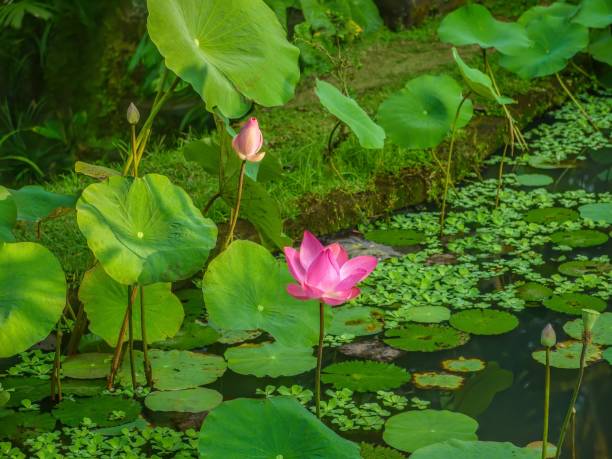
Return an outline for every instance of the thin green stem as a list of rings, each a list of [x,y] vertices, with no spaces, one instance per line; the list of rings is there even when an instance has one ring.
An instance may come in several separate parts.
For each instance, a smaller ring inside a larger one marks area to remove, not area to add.
[[[127,307],[122,324],[120,328],[111,364],[111,369],[107,381],[107,389],[111,390],[114,384],[114,380],[117,372],[121,363],[123,344],[126,331],[127,331],[129,318],[128,314],[129,310]],[[136,294],[136,290],[132,290],[132,295]],[[134,297],[131,300],[132,304],[134,301]]]
[[[56,332],[55,353],[54,364],[52,372],[51,385],[51,400],[55,402],[57,394],[57,400],[60,401],[62,400],[61,371],[61,348],[62,344],[63,332],[59,323],[58,323]]]
[[[576,459],[577,455],[576,454],[576,409],[574,408],[572,412],[572,423],[571,421],[572,427],[571,443],[572,447],[572,459]]]
[[[233,239],[235,229],[239,215],[243,191],[244,183],[244,179],[246,167],[246,160],[243,160],[241,165],[238,184],[236,205],[233,211],[231,219],[227,237],[224,244],[223,249],[227,248]]]
[[[498,174],[498,184],[496,194],[495,208],[499,207],[501,191],[503,187],[503,170],[508,146],[510,144],[511,156],[514,156],[514,136],[513,125],[511,119],[508,119],[509,143],[506,143],[503,150],[502,156],[499,167]]]
[[[342,122],[341,121],[337,121],[330,133],[328,138],[327,147],[327,158],[330,159],[332,158],[333,148],[333,139],[334,135],[339,128],[342,124]]]
[[[557,72],[555,75],[559,83],[563,89],[577,107],[583,116],[596,131],[599,131],[599,128],[592,119],[579,101],[573,94],[571,91],[561,78]]]
[[[316,416],[320,419],[320,411],[321,389],[320,380],[322,364],[323,350],[323,342],[325,330],[324,327],[324,304],[322,300],[319,305],[319,337],[317,355],[317,363],[315,381],[315,400]]]
[[[205,215],[206,215],[212,206],[216,201],[218,199],[222,196],[221,192],[217,192],[210,198],[204,207],[202,212],[204,216]]]
[[[140,304],[140,311],[141,333],[143,353],[144,365],[144,370],[147,383],[148,387],[153,388],[153,380],[152,369],[148,354],[148,348],[147,331],[145,315],[145,310],[144,289],[142,285],[139,286]]]
[[[128,296],[127,294],[128,302],[128,348],[130,363],[130,369],[132,386],[135,391],[137,387],[136,371],[134,355],[134,341],[133,318],[133,300],[132,293],[135,289],[131,286],[128,286]]]
[[[550,390],[550,355],[551,351],[550,347],[546,347],[546,357],[545,380],[544,412],[543,438],[542,449],[542,454],[541,459],[547,459],[548,434],[549,424],[549,412]]]

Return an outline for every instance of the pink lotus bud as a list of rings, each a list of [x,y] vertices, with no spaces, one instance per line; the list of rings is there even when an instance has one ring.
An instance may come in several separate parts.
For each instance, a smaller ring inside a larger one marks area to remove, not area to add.
[[[262,160],[265,155],[265,151],[260,153],[263,143],[263,136],[261,131],[259,128],[257,118],[251,117],[248,122],[243,125],[239,133],[234,138],[232,142],[233,147],[240,159],[252,162],[258,162]]]
[[[551,324],[550,323],[546,325],[541,334],[541,344],[548,348],[555,346],[556,342],[556,334]]]

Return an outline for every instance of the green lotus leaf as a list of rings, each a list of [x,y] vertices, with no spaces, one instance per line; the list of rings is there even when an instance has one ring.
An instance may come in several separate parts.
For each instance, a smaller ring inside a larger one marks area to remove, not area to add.
[[[551,241],[556,244],[576,248],[585,248],[605,244],[609,238],[606,234],[595,230],[573,230],[569,231],[562,231],[554,233],[550,236]]]
[[[211,249],[215,246],[217,231],[215,224],[209,219],[203,217],[184,190],[172,184],[167,177],[155,174],[148,174],[141,178],[110,177],[107,181],[90,185],[83,192],[77,204],[77,221],[80,229],[86,238],[89,246],[108,274],[119,283],[126,285],[136,284],[147,285],[155,283],[175,281],[190,277],[202,268]]]
[[[325,333],[336,336],[345,335],[349,335],[360,336],[376,334],[382,330],[384,321],[384,315],[381,309],[365,306],[347,306],[340,308],[333,308],[331,323]]]
[[[13,197],[7,188],[0,186],[0,243],[5,242],[13,242],[15,239],[12,230],[17,221],[17,206]]]
[[[216,342],[220,336],[216,330],[209,326],[196,320],[192,321],[191,319],[183,323],[179,331],[171,338],[153,343],[151,346],[157,348],[165,350],[175,349],[180,350],[190,350],[207,346]]]
[[[574,221],[579,219],[579,214],[575,211],[570,209],[555,207],[548,208],[544,208],[532,209],[525,214],[525,219],[528,223],[545,224],[556,222],[560,223],[568,221]]]
[[[592,30],[590,34],[590,42],[588,51],[593,58],[594,59],[612,66],[612,33],[608,28],[603,30]]]
[[[323,368],[322,381],[327,384],[333,384],[335,388],[340,389],[346,388],[352,390],[360,392],[374,392],[380,390],[388,390],[397,388],[410,381],[410,374],[404,369],[396,365],[374,361],[344,361],[346,362],[336,363]]]
[[[536,282],[528,282],[521,286],[517,290],[517,296],[521,299],[528,302],[537,302],[542,301],[548,298],[553,295],[553,290],[543,285]]]
[[[572,261],[561,264],[558,269],[560,273],[568,276],[579,277],[589,274],[604,274],[612,270],[612,264],[602,262],[593,260],[579,260],[577,261]]]
[[[612,346],[612,313],[608,312],[604,312],[599,317],[592,330],[592,342],[595,344]],[[571,337],[578,340],[582,339],[583,328],[583,322],[580,318],[566,323],[563,327],[564,331]]]
[[[106,380],[99,379],[95,380],[87,379],[79,379],[63,378],[62,383],[62,393],[73,395],[79,397],[91,397],[99,395],[106,389]],[[108,371],[110,368],[110,362],[107,369]],[[47,396],[49,391],[47,389]]]
[[[401,328],[389,330],[386,333],[385,343],[400,350],[430,352],[459,347],[469,341],[469,335],[453,328],[449,326],[441,325],[430,325],[410,324]]]
[[[464,377],[447,373],[435,372],[419,372],[417,373],[413,373],[413,384],[419,389],[433,389],[449,391],[460,389],[464,382]]]
[[[603,222],[612,225],[612,202],[605,202],[603,203],[598,203],[586,204],[579,207],[580,214],[583,218],[592,220],[596,222]]]
[[[11,397],[11,393],[7,391],[3,390],[0,390],[0,408],[4,407],[7,404]]]
[[[457,459],[538,459],[541,457],[541,452],[537,450],[526,448],[522,448],[508,442],[476,441],[449,440],[427,446],[416,451],[411,457],[411,459],[446,459],[450,458]]]
[[[516,177],[518,184],[522,186],[533,187],[544,187],[549,185],[554,182],[553,178],[547,175],[541,174],[523,174]]]
[[[39,378],[26,376],[26,377],[9,376],[0,379],[0,381],[4,390],[10,390],[11,398],[6,404],[6,407],[12,407],[16,408],[21,406],[21,401],[27,399],[33,402],[36,402],[50,396],[50,387],[49,380],[44,380]]]
[[[77,379],[96,379],[105,377],[109,374],[112,358],[112,354],[102,353],[85,353],[66,357],[62,363],[62,371],[64,376]]]
[[[17,219],[24,222],[36,223],[60,214],[68,209],[74,209],[77,197],[59,194],[47,191],[42,186],[36,185],[25,186],[18,190],[11,190],[18,212]]]
[[[555,368],[568,369],[578,369],[580,366],[580,356],[582,349],[582,343],[578,341],[568,341],[557,343],[555,349],[551,352],[550,361],[550,365]],[[601,350],[599,346],[591,343],[587,348],[585,366],[599,361],[602,357]],[[545,350],[532,352],[532,357],[538,362],[544,365],[546,360]]]
[[[317,302],[311,301],[300,301],[290,296],[286,290],[287,285],[294,281],[286,267],[277,261],[264,247],[248,241],[236,241],[211,262],[203,280],[204,298],[210,321],[215,327],[231,330],[248,330],[261,329],[271,334],[275,339],[288,345],[305,347],[313,345],[318,341],[319,318]]]
[[[564,18],[546,15],[532,19],[526,26],[527,33],[533,44],[520,50],[512,55],[502,55],[499,61],[500,65],[513,72],[525,79],[529,79],[551,75],[562,70],[573,56],[588,46],[589,38],[588,29],[581,25],[569,22]]]
[[[556,17],[568,21],[577,13],[577,6],[573,4],[560,1],[558,1],[546,6],[540,5],[536,5],[524,11],[519,18],[517,22],[523,25],[527,25],[534,20],[543,17]]]
[[[571,21],[590,28],[604,28],[611,24],[612,24],[612,3],[608,0],[582,0],[578,8],[578,12]]]
[[[574,315],[581,315],[583,309],[592,309],[596,311],[601,312],[605,310],[607,306],[605,301],[597,297],[579,293],[564,293],[566,294],[555,295],[543,302],[544,306],[554,311]]]
[[[372,230],[364,234],[365,239],[380,244],[397,247],[407,247],[419,244],[426,241],[426,235],[413,230],[391,229],[384,230],[380,229],[381,230]]]
[[[421,306],[419,307],[413,307],[407,310],[403,317],[404,320],[422,323],[440,323],[449,320],[451,314],[449,309],[442,306]]]
[[[602,356],[611,366],[612,364],[612,347],[606,348],[604,352],[603,350]]]
[[[119,331],[123,322],[128,301],[128,287],[113,280],[105,271],[99,263],[84,275],[79,291],[79,299],[84,304],[89,322],[89,328],[92,332],[101,337],[111,346],[116,346]],[[171,292],[171,283],[157,283],[143,287],[147,337],[150,342],[158,341],[174,336],[180,328],[184,315],[181,301]],[[133,321],[134,339],[141,341],[140,289],[136,294],[132,313]],[[128,340],[126,335],[123,340]]]
[[[156,389],[164,391],[188,389],[212,383],[222,376],[226,369],[225,359],[217,355],[175,350],[167,351],[152,349],[149,353],[149,359],[151,364],[153,376],[153,384]],[[126,355],[117,376],[117,380],[125,387],[131,386],[131,381],[129,355]],[[135,362],[137,383],[143,384],[146,382],[144,373],[143,354],[139,351],[135,351]]]
[[[152,411],[163,412],[173,412],[198,413],[212,410],[222,402],[223,398],[222,394],[215,390],[199,387],[190,389],[167,391],[156,391],[152,392],[146,397],[144,402],[146,407]]]
[[[378,121],[392,141],[401,147],[413,149],[436,147],[451,132],[456,113],[463,98],[461,88],[454,79],[446,75],[435,76],[423,75],[409,81],[403,89],[392,95],[380,105],[378,113]],[[468,124],[473,114],[472,101],[468,99],[462,104],[456,127],[461,128]]]
[[[486,309],[471,309],[454,313],[450,318],[450,324],[459,330],[477,335],[497,335],[507,333],[515,329],[519,324],[518,318],[509,312]]]
[[[49,432],[54,430],[56,424],[56,420],[50,413],[30,412],[11,412],[5,416],[0,415],[0,439],[4,439],[9,438],[13,440],[26,439],[24,438],[36,437],[36,434],[43,432]]]
[[[84,417],[90,418],[98,427],[108,427],[123,424],[135,420],[139,415],[141,411],[141,405],[138,401],[117,396],[99,396],[95,397],[75,399],[74,400],[66,399],[59,403],[52,411],[52,415],[63,424],[70,427],[78,427],[81,423]],[[113,412],[122,411],[125,415],[119,419],[113,418]]]
[[[284,104],[292,97],[299,78],[298,49],[287,41],[285,31],[278,21],[273,11],[261,0],[147,0],[148,14],[147,31],[165,60],[166,66],[193,87],[203,99],[209,112],[217,108],[228,118],[242,117],[249,109],[249,98],[262,106],[276,106]]]
[[[330,429],[292,397],[275,397],[262,400],[248,399],[242,398],[224,402],[207,416],[201,428],[199,450],[201,459],[236,458],[262,459],[279,458],[304,459],[361,459],[359,445],[342,438]]]
[[[406,456],[398,451],[388,447],[384,446],[371,444],[363,442],[361,444],[361,457],[364,459],[406,459]]]
[[[61,317],[66,301],[66,287],[65,276],[59,262],[51,252],[41,245],[29,242],[0,243],[0,358],[9,357],[24,351],[38,342],[46,338]]]
[[[419,411],[409,411],[392,416],[386,421],[383,439],[387,444],[402,451],[413,452],[426,446],[451,439],[466,440],[477,440],[476,431],[478,427],[477,421],[463,414],[444,410],[432,410],[428,409]]]
[[[367,113],[363,110],[355,100],[342,94],[336,87],[322,80],[317,80],[315,92],[321,103],[327,110],[349,127],[354,134],[358,137],[360,145],[364,148],[371,149],[380,149],[384,148],[385,133],[383,129],[371,120]]]
[[[493,100],[499,104],[504,105],[514,103],[514,100],[500,95],[495,89],[492,81],[489,76],[477,69],[468,66],[462,59],[454,46],[452,50],[453,57],[465,82],[472,91],[477,94],[488,99]]]
[[[273,377],[298,375],[316,367],[316,360],[310,347],[298,347],[288,346],[279,342],[273,343],[245,344],[227,349],[225,355],[229,368],[237,374],[250,374],[260,377],[268,376]]]
[[[442,367],[448,371],[465,373],[468,372],[477,372],[485,369],[485,363],[483,360],[476,358],[468,358],[460,357],[456,359],[449,359],[442,361]]]
[[[247,341],[253,340],[259,337],[263,333],[259,330],[229,330],[225,329],[218,331],[221,335],[217,342],[224,344],[229,344],[229,345],[241,343]]]

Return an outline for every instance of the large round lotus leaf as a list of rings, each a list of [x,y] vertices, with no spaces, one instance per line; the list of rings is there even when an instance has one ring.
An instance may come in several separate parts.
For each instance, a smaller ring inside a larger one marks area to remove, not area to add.
[[[468,440],[477,440],[476,431],[478,427],[477,421],[463,414],[444,410],[429,410],[409,411],[392,416],[386,421],[383,436],[384,441],[391,446],[402,451],[413,452],[428,445],[451,439]]]
[[[264,247],[249,241],[236,241],[210,263],[203,281],[204,298],[210,321],[215,327],[232,330],[246,330],[261,329],[268,332],[277,340],[291,346],[310,346],[318,341],[319,319],[318,304],[313,301],[301,301],[293,298],[286,291],[287,285],[294,281],[284,264],[280,264]]]
[[[460,389],[464,382],[464,377],[458,375],[436,372],[421,372],[413,374],[413,382],[416,387],[420,389],[454,390]]]
[[[66,286],[65,277],[59,262],[51,252],[40,244],[28,242],[0,244],[0,358],[9,357],[25,350],[48,336],[61,316],[66,302]]]
[[[580,366],[580,357],[582,349],[582,343],[578,341],[567,341],[565,342],[557,343],[555,349],[551,352],[550,363],[552,367],[566,369],[578,369]],[[600,346],[591,343],[587,348],[586,359],[586,365],[599,361],[602,357]],[[532,357],[538,362],[544,365],[546,360],[545,354],[545,350],[532,352]]]
[[[609,347],[603,351],[602,356],[611,366],[612,364],[612,347]]]
[[[370,119],[368,115],[358,104],[355,100],[342,94],[336,87],[322,80],[317,80],[315,92],[321,103],[328,111],[348,126],[357,137],[361,146],[370,149],[380,149],[384,148],[385,133],[383,129]]]
[[[477,372],[483,370],[485,367],[485,362],[477,358],[468,358],[460,357],[457,359],[449,359],[442,361],[442,366],[445,370],[449,371],[465,373],[463,372]]]
[[[156,389],[163,390],[177,390],[193,388],[213,382],[223,375],[226,369],[225,359],[217,355],[175,350],[167,351],[153,349],[148,352],[153,375],[153,384]],[[131,385],[131,380],[129,354],[126,354],[117,377],[118,381],[126,387]],[[136,380],[143,385],[146,381],[144,373],[143,354],[139,351],[135,351]]]
[[[494,88],[492,81],[489,76],[477,69],[468,66],[462,59],[457,50],[453,46],[452,50],[453,56],[456,63],[465,82],[472,91],[477,94],[488,99],[496,101],[500,105],[510,104],[515,102],[511,99],[500,95]]]
[[[572,261],[561,264],[558,268],[559,272],[568,276],[578,277],[589,274],[604,274],[612,270],[612,264],[602,262],[593,260],[579,260],[577,261]]]
[[[17,221],[17,208],[15,200],[9,190],[1,186],[0,187],[0,242],[10,242],[14,241],[14,236],[12,233],[12,229],[15,225]]]
[[[407,247],[419,244],[426,240],[426,235],[412,230],[392,229],[385,230],[379,229],[381,230],[373,230],[364,234],[365,239],[380,244],[397,247]]]
[[[511,54],[524,47],[529,46],[530,42],[524,29],[521,25],[514,23],[507,23],[496,20],[484,6],[476,4],[469,4],[453,11],[444,18],[437,31],[441,41],[458,46],[477,44],[482,48],[495,48],[506,54]]]
[[[384,314],[380,309],[364,306],[360,306],[354,307],[349,306],[345,307],[332,309],[332,318],[331,323],[326,333],[337,336],[344,335],[348,335],[361,336],[375,334],[381,331],[383,327]]]
[[[378,113],[378,120],[390,139],[399,146],[414,149],[436,147],[447,135],[451,130],[456,113],[463,98],[460,85],[452,78],[446,75],[435,76],[424,75],[409,81],[403,89],[392,95],[380,105]],[[473,114],[472,102],[468,99],[463,103],[457,122],[457,129],[465,126],[470,120]]]
[[[153,343],[151,346],[157,348],[167,350],[173,349],[182,350],[191,350],[205,347],[216,342],[219,338],[219,333],[211,327],[196,320],[190,319],[186,319],[180,330],[171,338]]]
[[[573,230],[571,231],[562,231],[554,233],[550,236],[551,241],[556,244],[576,248],[583,248],[600,245],[606,243],[609,239],[606,234],[595,230]]]
[[[612,2],[609,0],[582,0],[579,6],[577,14],[572,20],[574,22],[590,28],[602,28],[606,27],[612,23]]]
[[[262,459],[284,458],[299,459],[361,459],[359,445],[341,438],[293,398],[285,397],[274,397],[269,399],[259,400],[242,398],[224,402],[207,416],[201,428],[199,450],[201,459],[237,458]]]
[[[408,351],[417,351],[430,352],[454,348],[463,345],[469,341],[469,335],[446,325],[431,325],[409,324],[402,328],[389,330],[386,334],[385,343],[396,348]]]
[[[11,397],[5,406],[10,407],[20,407],[22,400],[28,399],[33,402],[36,402],[50,396],[50,388],[49,381],[34,377],[25,377],[9,376],[0,379],[0,382],[4,390],[10,390]]]
[[[293,95],[295,86],[299,79],[298,50],[286,40],[286,33],[273,12],[262,0],[147,0],[149,14],[147,26],[150,37],[164,58],[167,67],[192,86],[205,102],[209,111],[218,108],[226,117],[237,118],[245,114],[249,107],[248,98],[264,106],[277,106],[286,103]]]
[[[475,441],[450,440],[430,445],[420,449],[411,455],[411,459],[485,459],[539,459],[541,455],[540,451],[527,448],[521,448],[511,443],[505,442]]]
[[[604,29],[602,30],[592,30],[590,34],[590,42],[588,51],[594,59],[612,66],[612,32],[608,29]],[[592,158],[594,156],[592,152]]]
[[[79,291],[79,299],[84,304],[89,322],[89,328],[92,332],[101,337],[111,346],[116,346],[118,334],[123,322],[128,301],[128,287],[120,284],[111,278],[104,270],[100,264],[86,273],[82,281]],[[183,311],[182,302],[171,292],[171,283],[158,283],[143,287],[147,337],[149,342],[159,341],[175,335],[179,329],[183,320]],[[134,340],[141,340],[140,288],[136,294],[132,312],[134,335]],[[126,333],[123,340],[127,340]]]
[[[595,344],[612,346],[612,313],[606,312],[600,315],[592,330],[592,340]],[[583,328],[583,323],[582,319],[576,319],[567,323],[562,327],[566,333],[573,338],[579,340],[582,338]]]
[[[605,301],[597,297],[578,293],[564,293],[566,294],[555,295],[543,302],[544,306],[552,310],[563,313],[575,315],[581,315],[583,309],[592,309],[599,312],[606,310],[607,305]]]
[[[547,175],[541,174],[524,174],[516,176],[517,183],[522,186],[533,187],[542,187],[550,185],[554,182],[553,178]]]
[[[52,411],[52,415],[66,426],[72,427],[76,427],[80,425],[84,417],[90,418],[98,427],[107,427],[119,425],[135,420],[141,412],[141,405],[138,401],[117,396],[98,396],[96,397],[76,399],[74,400],[66,399],[59,403]],[[119,411],[123,412],[124,416],[118,419],[112,414]]]
[[[554,17],[566,20],[570,20],[577,12],[577,6],[573,4],[561,1],[557,1],[547,6],[536,5],[524,11],[519,18],[517,22],[523,25],[526,25],[536,19],[543,17]]]
[[[512,55],[501,55],[499,64],[525,79],[547,76],[562,70],[573,56],[587,47],[589,42],[588,29],[581,25],[569,22],[564,18],[545,15],[531,20],[526,26],[527,34],[533,44],[520,50]]]
[[[575,211],[570,209],[555,207],[546,208],[532,209],[525,214],[525,219],[528,223],[545,224],[556,222],[574,221],[579,219],[579,214]]]
[[[530,302],[536,302],[544,300],[548,298],[553,294],[553,290],[539,283],[533,282],[528,282],[521,286],[517,290],[517,296],[525,301]]]
[[[92,379],[103,378],[107,376],[110,369],[112,358],[112,354],[100,353],[87,353],[83,354],[79,354],[66,357],[62,363],[62,370],[64,376],[77,379]]]
[[[0,415],[0,439],[8,439],[17,440],[32,437],[36,437],[36,433],[53,431],[57,422],[55,418],[48,413],[32,412],[13,412],[9,411],[6,415]],[[7,457],[17,457],[15,456],[4,456]]]
[[[598,203],[586,204],[579,207],[580,215],[584,218],[592,220],[596,222],[602,222],[612,224],[612,201],[607,203]]]
[[[316,360],[310,347],[299,347],[287,346],[280,342],[270,343],[247,344],[227,349],[225,353],[225,357],[231,370],[240,374],[250,374],[260,377],[268,376],[273,377],[297,375],[313,369],[316,365]]]
[[[330,365],[323,369],[322,381],[327,384],[333,384],[335,388],[340,389],[346,388],[352,390],[360,392],[374,392],[380,390],[385,390],[394,389],[401,386],[410,380],[410,374],[406,370],[393,364],[389,364],[375,361],[347,361]]]
[[[42,186],[36,185],[30,185],[17,190],[12,190],[11,192],[14,198],[18,212],[17,220],[35,223],[60,214],[68,209],[74,208],[78,197],[59,194],[47,191]]]
[[[199,387],[190,389],[169,391],[155,391],[150,393],[145,399],[145,406],[152,411],[165,412],[180,412],[197,413],[211,410],[220,404],[224,398],[218,391],[206,388]]]
[[[403,317],[406,321],[410,321],[422,323],[440,323],[449,320],[451,314],[449,309],[443,306],[422,306],[418,307],[413,307],[407,310]]]
[[[106,271],[116,281],[126,285],[138,284],[145,285],[161,282],[171,282],[190,277],[202,268],[211,249],[216,245],[217,228],[210,219],[204,218],[185,191],[171,183],[167,177],[155,174],[149,174],[141,178],[111,177],[107,181],[90,185],[83,192],[77,204],[77,222],[91,249]]]
[[[508,312],[486,309],[471,309],[458,312],[453,314],[450,319],[450,324],[454,327],[464,332],[479,335],[497,335],[506,333],[514,329],[518,326],[519,322],[516,316]]]

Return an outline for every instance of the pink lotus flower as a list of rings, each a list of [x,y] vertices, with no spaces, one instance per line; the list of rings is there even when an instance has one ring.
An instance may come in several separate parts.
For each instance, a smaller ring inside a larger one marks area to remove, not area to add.
[[[299,284],[289,284],[287,288],[288,293],[299,300],[316,299],[333,306],[340,305],[358,296],[361,290],[354,286],[364,279],[373,271],[377,264],[377,259],[372,256],[360,256],[350,259],[341,244],[335,243],[325,247],[310,232],[305,231],[302,243],[299,251],[286,246],[284,250],[290,273]]]
[[[252,162],[259,162],[264,158],[265,152],[259,153],[263,144],[263,136],[261,131],[259,128],[257,118],[251,117],[248,122],[243,125],[239,133],[234,138],[232,142],[233,147],[240,159]]]

